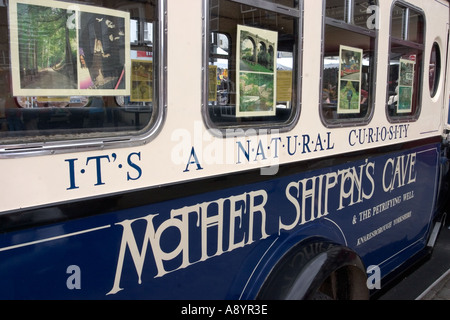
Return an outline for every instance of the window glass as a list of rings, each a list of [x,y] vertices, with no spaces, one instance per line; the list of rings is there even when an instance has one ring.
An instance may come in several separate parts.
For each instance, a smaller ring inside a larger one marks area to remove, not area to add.
[[[321,116],[326,125],[333,126],[353,125],[362,122],[368,122],[371,118],[374,95],[374,82],[376,35],[376,31],[369,32],[365,29],[356,27],[326,19],[324,39],[324,53],[322,77],[322,89]],[[356,7],[361,9],[362,1],[358,1]],[[331,2],[334,6],[336,1],[327,1],[327,8]],[[341,1],[342,6],[349,2]],[[363,26],[367,28],[367,23]]]
[[[348,1],[346,0],[327,0],[326,3],[326,17],[342,21],[348,21]]]
[[[397,5],[394,9],[392,19],[392,24],[402,29],[402,38],[397,40],[397,35],[391,38],[391,44],[389,70],[388,93],[388,99],[387,103],[389,120],[394,121],[413,121],[417,119],[420,113],[421,88],[423,69],[423,44],[422,46],[424,32],[423,15],[409,7]],[[396,10],[402,10],[401,19]]]
[[[440,77],[441,73],[441,59],[440,48],[438,44],[434,43],[430,57],[429,72],[429,83],[430,93],[433,98],[436,95],[439,84]]]
[[[153,94],[157,75],[154,47],[158,7],[157,0],[131,1],[97,0],[93,1],[81,0],[74,5],[70,2],[46,1],[38,5],[22,0],[10,0],[8,6],[0,5],[0,17],[3,22],[10,21],[0,25],[0,126],[0,144],[4,144],[90,138],[104,138],[141,133],[153,123],[156,113],[157,97]]]
[[[208,88],[208,101],[206,113],[210,126],[221,128],[250,125],[276,125],[285,126],[289,124],[295,119],[298,109],[298,58],[297,51],[299,47],[299,17],[278,12],[255,6],[251,6],[227,0],[209,0],[209,7],[210,12],[209,25],[210,32],[207,80]],[[275,3],[289,5],[290,1],[275,1]]]
[[[408,36],[407,40],[410,41],[417,43],[423,44],[424,42],[424,18],[422,14],[411,9],[409,11],[408,32]]]
[[[404,22],[406,10],[405,8],[395,5],[393,8],[392,12],[391,23],[391,36],[398,39],[403,39],[405,38],[404,33],[404,29],[405,27]]]
[[[373,0],[354,0],[353,19],[353,23],[358,26],[365,28],[369,28],[371,29],[374,27],[377,7],[376,4],[377,2]]]
[[[419,105],[420,89],[419,91],[421,69],[422,51],[393,43],[391,46],[389,78],[389,86],[388,113],[392,120],[393,119],[399,117],[412,117],[417,114]]]
[[[376,12],[376,0],[326,0],[326,17],[337,20],[343,21],[349,24],[356,25],[363,28],[372,28],[373,18]]]
[[[395,38],[409,41],[417,43],[423,44],[424,40],[424,18],[422,13],[416,11],[410,8],[399,5],[395,5],[393,8],[391,22],[391,36]]]

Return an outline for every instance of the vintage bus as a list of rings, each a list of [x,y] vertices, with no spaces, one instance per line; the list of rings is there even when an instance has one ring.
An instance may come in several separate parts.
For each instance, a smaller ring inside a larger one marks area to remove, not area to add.
[[[288,299],[366,299],[418,259],[430,253],[444,219],[448,180],[449,85],[447,79],[449,1],[437,0],[85,0],[71,1],[0,0],[0,175],[0,299],[159,299],[265,300]]]

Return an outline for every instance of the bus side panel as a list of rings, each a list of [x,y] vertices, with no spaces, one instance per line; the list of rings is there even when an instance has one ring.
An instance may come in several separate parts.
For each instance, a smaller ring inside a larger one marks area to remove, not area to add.
[[[371,157],[367,154],[338,165],[327,166],[333,159],[323,160],[322,168],[299,173],[288,173],[270,180],[249,184],[239,181],[231,188],[125,210],[119,207],[115,212],[0,235],[0,299],[118,299],[131,298],[160,299],[223,299],[254,298],[260,286],[280,257],[291,248],[285,244],[312,237],[321,237],[351,248],[358,253],[366,265],[379,265],[384,276],[406,261],[410,255],[424,248],[434,212],[435,201],[433,195],[438,187],[440,143],[429,143],[422,146]]]

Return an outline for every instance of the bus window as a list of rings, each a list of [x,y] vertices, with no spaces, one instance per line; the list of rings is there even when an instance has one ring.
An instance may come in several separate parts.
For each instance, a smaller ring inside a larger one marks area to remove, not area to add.
[[[372,115],[374,98],[375,54],[377,31],[372,29],[372,25],[368,23],[369,15],[361,14],[360,6],[367,8],[369,5],[369,1],[335,0],[327,0],[325,9],[326,15],[325,21],[323,66],[322,75],[321,117],[325,125],[330,127],[337,126],[354,125],[358,123],[368,123]],[[340,12],[346,12],[350,16],[345,16],[346,22],[338,21],[335,15]]]
[[[7,7],[0,7],[0,15],[3,21],[10,21],[12,28],[0,27],[3,60],[0,67],[2,91],[0,98],[0,144],[7,146],[13,144],[38,143],[79,139],[103,139],[142,134],[152,127],[158,114],[158,96],[154,95],[158,73],[154,42],[157,37],[155,25],[158,20],[158,0],[134,1],[115,1],[111,0],[52,2],[35,5],[23,0],[12,0]],[[10,37],[19,41],[9,41]]]
[[[221,129],[250,126],[287,127],[298,118],[299,108],[299,39],[301,11],[297,9],[299,5],[297,1],[257,1],[245,5],[231,0],[208,0],[209,16],[207,28],[209,36],[205,41],[208,65],[205,69],[204,82],[204,117],[209,127]]]
[[[420,86],[422,82],[423,64],[424,36],[424,18],[423,14],[405,5],[399,4],[393,7],[391,22],[391,33],[388,91],[387,112],[389,120],[393,122],[418,120],[420,112],[420,105],[421,93]]]
[[[439,85],[440,78],[441,72],[441,59],[440,46],[435,42],[433,45],[430,58],[429,69],[429,85],[431,97],[435,97],[437,93]]]

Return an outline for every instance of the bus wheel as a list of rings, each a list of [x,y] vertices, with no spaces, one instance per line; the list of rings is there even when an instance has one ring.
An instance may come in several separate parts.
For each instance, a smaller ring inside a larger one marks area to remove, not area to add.
[[[308,298],[312,300],[363,300],[368,299],[368,292],[365,275],[357,268],[352,266],[347,266],[337,270],[333,271],[321,284],[319,288]]]
[[[265,282],[258,295],[258,299],[267,300],[364,300],[369,298],[369,291],[366,284],[367,276],[362,262],[357,254],[348,248],[331,243],[321,241],[298,245],[284,256],[274,269]]]

